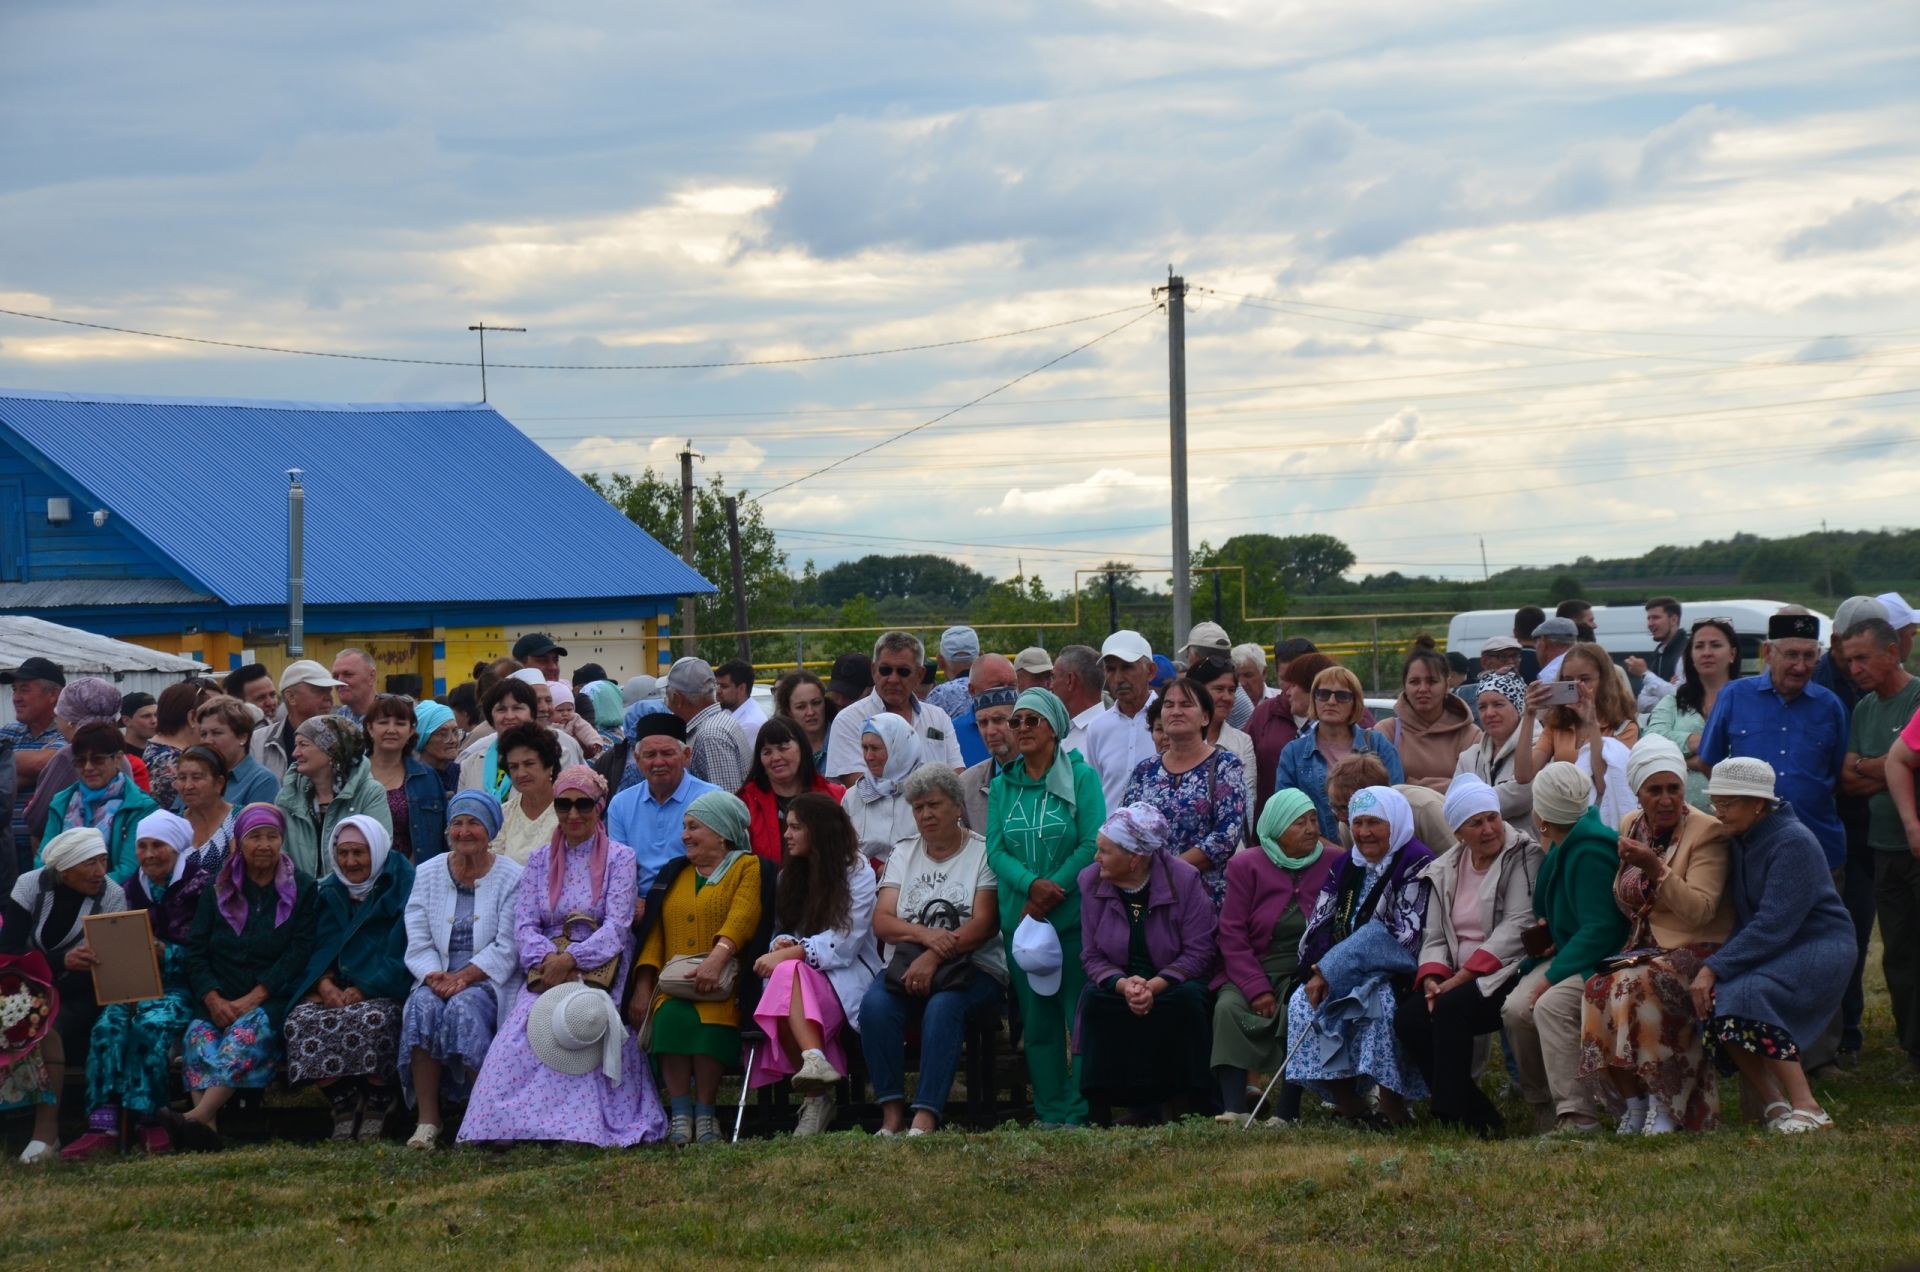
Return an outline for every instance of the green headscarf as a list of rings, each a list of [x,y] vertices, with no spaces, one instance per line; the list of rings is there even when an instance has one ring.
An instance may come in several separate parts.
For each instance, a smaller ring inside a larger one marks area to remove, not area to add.
[[[1071,760],[1063,744],[1070,727],[1070,715],[1061,699],[1047,688],[1035,687],[1022,692],[1015,703],[1015,712],[1025,709],[1034,711],[1047,721],[1056,738],[1056,752],[1044,780],[1044,789],[1071,807],[1076,806]]]
[[[1287,857],[1278,839],[1294,822],[1307,813],[1317,813],[1314,803],[1307,794],[1295,787],[1276,791],[1269,799],[1258,820],[1256,832],[1263,851],[1275,865],[1288,870],[1304,869],[1319,858],[1324,846],[1317,833],[1314,846],[1310,852],[1299,858]]]
[[[728,843],[729,851],[706,879],[710,883],[718,881],[735,861],[745,856],[749,844],[750,813],[745,803],[735,795],[716,789],[699,796],[688,807],[686,814],[721,836]]]

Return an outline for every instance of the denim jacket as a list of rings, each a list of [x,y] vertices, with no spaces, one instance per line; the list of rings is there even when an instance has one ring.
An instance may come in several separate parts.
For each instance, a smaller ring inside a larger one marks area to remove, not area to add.
[[[410,755],[405,760],[406,775],[403,787],[408,805],[408,829],[414,862],[420,862],[445,852],[446,808],[447,797],[441,776],[427,765]]]
[[[1318,721],[1314,721],[1298,738],[1283,747],[1276,769],[1274,790],[1299,789],[1313,799],[1324,837],[1338,841],[1339,823],[1331,807],[1327,792],[1328,763],[1317,747]],[[1387,768],[1389,784],[1401,784],[1405,779],[1397,748],[1375,729],[1355,727],[1353,753],[1374,753]]]

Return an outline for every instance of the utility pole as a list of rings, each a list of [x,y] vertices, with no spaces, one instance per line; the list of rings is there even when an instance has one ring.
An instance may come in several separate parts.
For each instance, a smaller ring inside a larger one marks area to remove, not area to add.
[[[1119,630],[1118,619],[1117,586],[1117,577],[1115,571],[1109,570],[1106,575],[1106,584],[1108,607],[1108,636]]]
[[[290,483],[289,495],[288,639],[286,647],[289,654],[298,659],[304,652],[304,491],[302,483],[303,469],[293,468],[286,470]]]
[[[731,583],[733,594],[734,621],[736,626],[739,657],[751,664],[752,654],[750,637],[746,634],[748,625],[748,610],[744,587],[743,563],[738,521],[738,499],[729,495],[724,502],[729,551]]]
[[[704,457],[692,452],[690,439],[686,449],[679,453],[681,471],[682,560],[691,568],[695,568],[694,530],[695,522],[692,464],[694,459]],[[681,633],[688,639],[686,653],[696,653],[692,639],[697,633],[696,596],[683,597]]]
[[[1171,503],[1173,574],[1173,644],[1176,649],[1183,645],[1191,632],[1191,608],[1186,421],[1186,381],[1184,340],[1184,300],[1186,293],[1184,278],[1172,273],[1171,265],[1165,292],[1168,321]]]
[[[1483,535],[1479,537],[1480,553],[1482,557],[1483,569],[1483,582],[1490,584],[1490,570],[1488,566],[1484,539]]]
[[[482,388],[482,402],[487,402],[485,335],[486,331],[525,333],[527,329],[523,327],[491,326],[484,323],[468,326],[469,331],[477,332],[479,336],[480,362],[480,373]]]
[[[1825,592],[1828,597],[1832,597],[1834,593],[1831,564],[1830,545],[1828,534],[1827,520],[1823,517],[1822,524],[1822,546],[1823,568],[1825,579]]]
[[[1213,618],[1215,623],[1224,626],[1223,613],[1221,572],[1217,570],[1212,573],[1212,584]]]

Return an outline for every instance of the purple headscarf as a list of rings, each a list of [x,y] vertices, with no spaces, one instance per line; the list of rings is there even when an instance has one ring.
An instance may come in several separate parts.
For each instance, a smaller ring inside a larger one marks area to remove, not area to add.
[[[94,722],[118,723],[122,699],[119,689],[112,683],[101,678],[87,677],[69,682],[60,692],[56,700],[55,713],[78,729]]]
[[[282,810],[272,804],[256,803],[245,807],[235,818],[232,836],[233,847],[227,862],[220,871],[215,886],[217,908],[236,934],[244,933],[247,916],[247,906],[243,890],[247,869],[240,846],[247,833],[254,829],[270,826],[279,830],[284,837],[287,830],[287,820]],[[292,862],[283,852],[278,858],[274,882],[277,897],[274,922],[276,929],[289,918],[296,900],[295,872]]]

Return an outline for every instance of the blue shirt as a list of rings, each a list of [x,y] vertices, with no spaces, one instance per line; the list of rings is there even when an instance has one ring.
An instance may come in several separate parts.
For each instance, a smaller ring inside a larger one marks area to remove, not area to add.
[[[1775,769],[1777,794],[1788,801],[1801,821],[1818,838],[1830,869],[1838,868],[1845,860],[1847,839],[1835,805],[1835,792],[1847,755],[1849,728],[1847,711],[1834,693],[1812,681],[1796,698],[1784,700],[1773,687],[1769,670],[1731,681],[1721,692],[1700,737],[1699,758],[1710,767],[1731,756],[1763,759]]]
[[[691,803],[702,795],[720,789],[686,772],[674,793],[665,802],[654,800],[650,784],[644,778],[614,797],[608,807],[606,820],[609,838],[632,849],[636,860],[639,893],[644,895],[662,866],[686,854],[682,837],[684,818]]]
[[[66,745],[65,738],[54,724],[36,734],[24,723],[16,721],[0,727],[0,748],[15,758],[20,752],[56,750]],[[10,829],[16,849],[24,860],[32,846],[28,833],[25,812],[35,792],[35,783],[21,783],[15,775]]]
[[[238,810],[252,803],[275,803],[281,784],[270,771],[248,755],[231,770],[224,792],[223,797]]]
[[[957,721],[961,713],[971,711],[970,674],[945,681],[929,690],[925,700],[947,712],[949,716]],[[986,753],[983,747],[981,754],[982,759]]]
[[[990,754],[975,720],[973,710],[970,704],[964,712],[952,716],[953,735],[959,746],[965,765],[970,767],[987,759]]]

